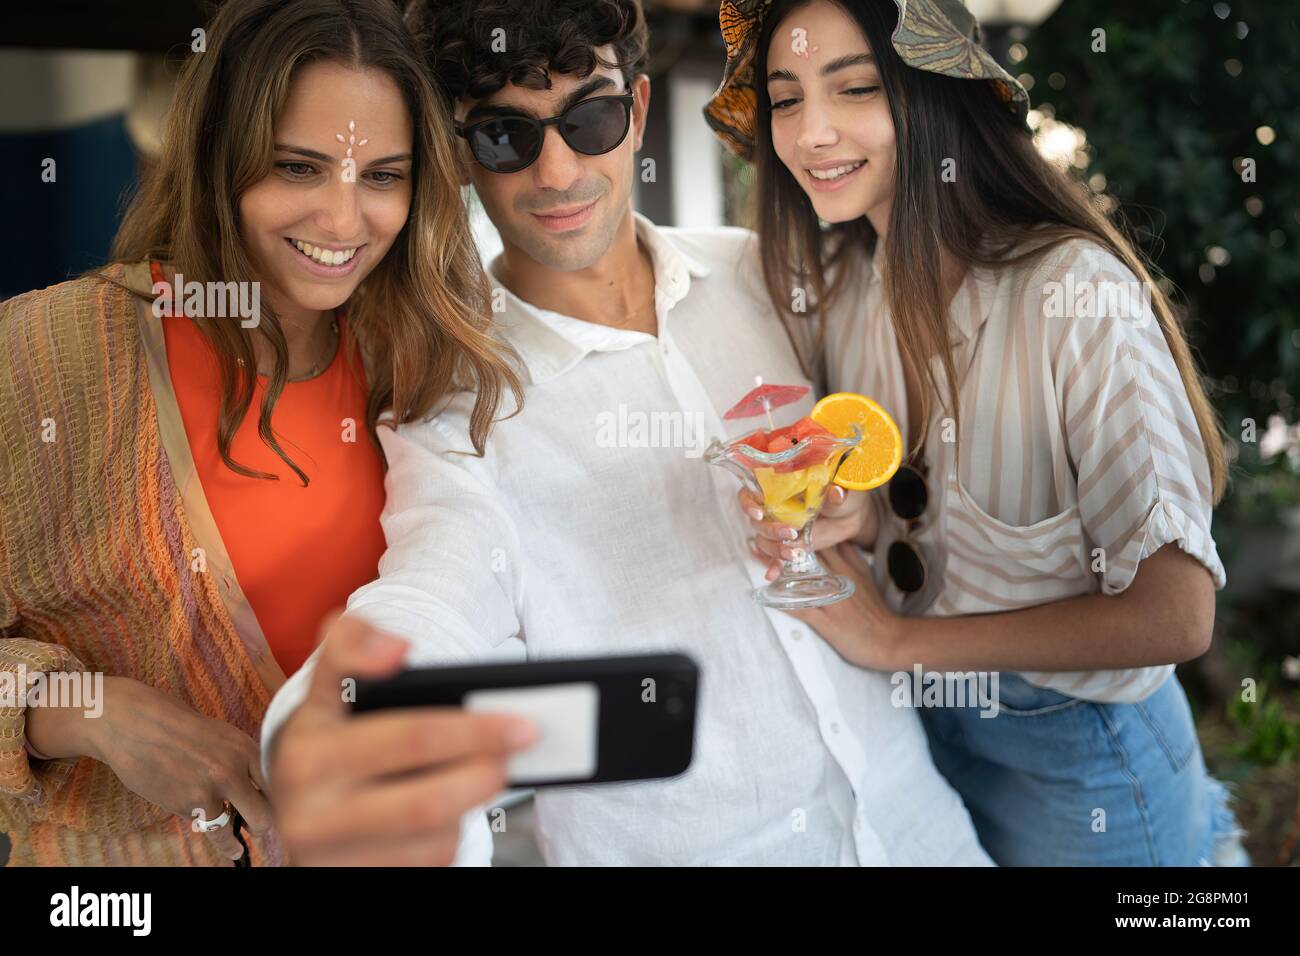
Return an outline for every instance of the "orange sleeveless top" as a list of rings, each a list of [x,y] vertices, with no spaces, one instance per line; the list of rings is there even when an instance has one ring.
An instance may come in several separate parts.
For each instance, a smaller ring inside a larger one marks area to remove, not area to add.
[[[308,477],[308,486],[257,435],[257,413],[265,390],[266,378],[258,376],[251,406],[233,438],[230,454],[236,464],[278,476],[278,480],[246,477],[230,470],[220,458],[217,441],[220,380],[215,356],[197,325],[184,316],[164,316],[163,324],[171,381],[204,493],[240,584],[285,675],[296,671],[315,648],[320,621],[329,610],[343,607],[352,591],[378,577],[377,564],[386,546],[379,519],[384,502],[383,460],[365,430],[367,387],[360,369],[353,372],[343,354],[344,317],[339,314],[339,347],[329,366],[315,378],[287,384],[272,412],[272,427],[282,449]],[[155,282],[166,281],[157,261],[150,264]]]

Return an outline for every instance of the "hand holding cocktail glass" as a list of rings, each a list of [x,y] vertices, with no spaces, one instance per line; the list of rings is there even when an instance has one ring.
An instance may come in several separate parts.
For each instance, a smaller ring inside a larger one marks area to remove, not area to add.
[[[726,443],[715,441],[705,453],[705,460],[739,476],[752,502],[761,502],[764,518],[790,528],[789,557],[783,555],[780,575],[765,587],[754,590],[754,599],[765,606],[786,609],[821,607],[851,596],[854,585],[846,578],[826,573],[818,563],[813,546],[813,525],[829,497],[842,501],[834,488],[863,490],[879,486],[891,477],[901,461],[901,438],[892,420],[874,401],[852,393],[841,393],[823,398],[808,416],[783,429],[772,427],[771,409],[796,401],[809,391],[806,386],[765,386],[759,378],[757,386],[723,417],[734,419],[766,414],[769,426]]]
[[[811,534],[813,550],[820,554],[845,541],[871,552],[879,530],[879,517],[874,500],[867,491],[848,491],[833,483],[826,491],[822,508]],[[766,580],[773,581],[781,572],[783,562],[797,557],[799,531],[767,516],[761,497],[754,495],[742,485],[737,491],[737,502],[743,514],[748,517],[752,533],[749,543],[752,556],[767,567]]]

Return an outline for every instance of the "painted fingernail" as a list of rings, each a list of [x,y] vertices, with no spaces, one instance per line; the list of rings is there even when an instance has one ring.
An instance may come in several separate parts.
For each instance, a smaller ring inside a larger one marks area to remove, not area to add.
[[[756,521],[762,521],[764,516],[762,510],[755,508],[750,508],[746,510],[749,517]]]
[[[781,537],[792,541],[798,539],[798,533],[794,528],[786,527],[781,529],[780,534]]]

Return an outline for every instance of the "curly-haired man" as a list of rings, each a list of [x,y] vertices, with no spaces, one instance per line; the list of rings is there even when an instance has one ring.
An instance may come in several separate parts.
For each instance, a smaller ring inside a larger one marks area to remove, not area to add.
[[[275,697],[263,733],[281,831],[298,862],[489,862],[493,845],[483,806],[502,784],[509,746],[499,726],[467,725],[463,713],[423,716],[423,733],[399,735],[383,715],[344,719],[337,697],[341,676],[387,672],[399,665],[483,660],[510,637],[523,637],[532,659],[684,651],[698,660],[702,676],[694,763],[674,779],[538,790],[535,833],[550,864],[988,864],[964,807],[933,766],[915,710],[891,706],[889,678],[850,666],[796,621],[750,600],[764,567],[745,558],[748,527],[735,506],[735,482],[699,459],[707,439],[725,435],[722,412],[761,375],[770,381],[807,382],[784,330],[761,289],[751,234],[739,229],[662,229],[632,211],[631,191],[650,99],[644,19],[637,0],[438,0],[419,11],[432,69],[455,105],[465,173],[501,236],[504,251],[489,265],[501,332],[521,355],[527,385],[522,412],[496,425],[482,459],[465,454],[471,396],[462,396],[430,423],[381,432],[390,465],[384,523],[388,546],[378,580],[356,592],[316,656]],[[806,402],[782,410],[789,419],[807,412]],[[385,644],[372,627],[406,639]]]

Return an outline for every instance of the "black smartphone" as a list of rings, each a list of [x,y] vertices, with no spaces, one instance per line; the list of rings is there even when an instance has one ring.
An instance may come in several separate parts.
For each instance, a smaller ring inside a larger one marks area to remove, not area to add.
[[[527,717],[539,727],[539,742],[511,757],[507,778],[511,787],[538,787],[666,778],[685,772],[692,760],[699,673],[694,660],[680,653],[410,669],[384,680],[357,680],[351,711],[358,713],[388,708],[442,706]]]

